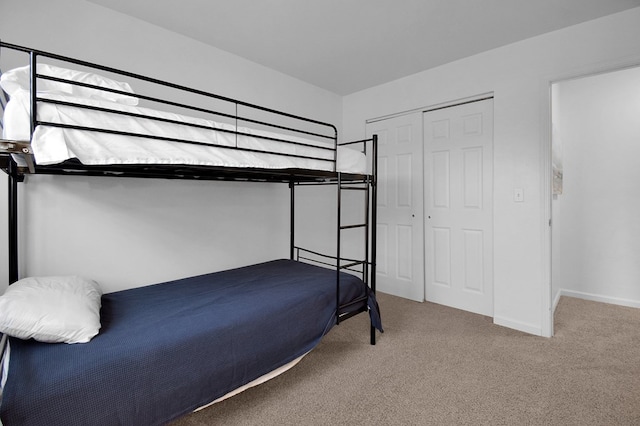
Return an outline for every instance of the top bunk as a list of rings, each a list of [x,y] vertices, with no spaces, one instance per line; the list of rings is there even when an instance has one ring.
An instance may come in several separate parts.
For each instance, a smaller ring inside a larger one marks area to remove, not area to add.
[[[18,56],[26,66],[0,67],[0,98],[2,134],[0,141],[0,168],[20,180],[27,174],[46,174],[216,180],[238,180],[292,182],[369,181],[375,170],[376,145],[371,139],[339,144],[337,128],[331,124],[133,73],[0,41],[0,58],[10,57],[10,63],[20,63],[13,58]]]

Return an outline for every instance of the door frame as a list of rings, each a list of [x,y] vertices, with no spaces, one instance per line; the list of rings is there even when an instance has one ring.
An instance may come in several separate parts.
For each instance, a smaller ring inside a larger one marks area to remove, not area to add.
[[[640,66],[640,55],[634,57],[614,60],[601,63],[584,65],[559,73],[548,74],[541,76],[538,82],[540,97],[541,139],[541,167],[542,219],[542,274],[543,282],[541,288],[542,303],[541,310],[541,336],[546,337],[554,337],[554,315],[557,304],[553,293],[552,270],[553,257],[552,244],[552,199],[553,195],[552,186],[552,99],[552,85],[563,81],[591,76],[604,73]]]

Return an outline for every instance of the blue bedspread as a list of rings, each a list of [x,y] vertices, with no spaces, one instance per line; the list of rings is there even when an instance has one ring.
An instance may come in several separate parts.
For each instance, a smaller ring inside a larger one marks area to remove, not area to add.
[[[335,271],[289,260],[278,260],[261,264],[103,295],[101,312],[102,326],[100,334],[87,344],[49,344],[12,338],[9,374],[0,412],[4,425],[152,425],[165,423],[191,411],[289,362],[312,349],[335,323]],[[361,280],[344,273],[341,282],[341,301],[345,302],[363,295],[365,290]]]

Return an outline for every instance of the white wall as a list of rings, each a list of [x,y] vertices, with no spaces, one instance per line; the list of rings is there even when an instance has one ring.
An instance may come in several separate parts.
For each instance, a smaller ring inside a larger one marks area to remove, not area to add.
[[[640,63],[640,7],[513,44],[344,97],[344,136],[349,139],[364,136],[366,120],[377,117],[486,93],[494,93],[494,233],[494,322],[535,334],[549,335],[551,331],[550,316],[550,265],[548,220],[550,200],[548,185],[550,180],[542,171],[548,164],[550,136],[550,81],[632,63]],[[513,188],[524,188],[525,203],[513,203]]]
[[[247,184],[101,178],[72,178],[37,176],[21,187],[21,275],[81,274],[96,279],[109,291],[237,266],[288,255],[289,229],[288,188],[283,184]],[[81,0],[3,0],[0,4],[0,35],[4,41],[128,70],[153,77],[333,123],[340,127],[341,115],[341,97],[225,52],[132,18]],[[0,293],[7,283],[6,243],[0,249]],[[0,197],[6,200],[6,178],[0,177]],[[1,240],[6,242],[6,226],[0,225]],[[6,223],[6,207],[2,207],[1,223]]]
[[[343,140],[364,137],[366,119],[491,92],[495,95],[494,175],[495,322],[536,334],[545,334],[549,328],[548,247],[546,224],[548,217],[547,177],[541,174],[549,144],[549,81],[640,62],[640,8],[635,9],[510,45],[348,96],[341,100],[335,95],[192,40],[80,0],[11,0],[0,3],[0,34],[3,40],[132,70],[141,73],[313,117],[343,125]],[[120,182],[116,180],[88,179],[83,183],[61,178],[39,177],[21,188],[29,220],[22,220],[23,274],[87,272],[113,290],[157,281],[272,257],[269,249],[250,250],[250,259],[243,252],[247,244],[216,232],[222,230],[210,224],[203,230],[200,224],[224,220],[246,238],[258,234],[252,245],[260,246],[274,238],[277,255],[286,255],[288,205],[269,201],[287,193],[281,186],[248,185],[237,190],[248,193],[259,213],[240,207],[247,220],[230,220],[224,197],[235,192],[238,184],[224,183],[206,188],[206,198],[194,193],[203,183],[151,181]],[[70,227],[93,216],[101,218],[101,230],[91,231],[106,237],[105,243],[83,248],[80,242],[84,230]],[[197,238],[191,244],[176,236],[165,237],[156,230],[180,226],[184,233]],[[177,201],[166,214],[156,214],[144,203],[156,198],[158,206]],[[525,188],[525,203],[512,203],[514,187]],[[120,229],[139,233],[131,241],[121,245]],[[177,224],[174,210],[186,210],[188,220]],[[0,259],[0,287],[6,285],[5,262]],[[0,178],[0,197],[4,197],[6,178]],[[93,268],[109,257],[108,268]],[[56,195],[60,183],[69,192]],[[6,227],[0,226],[0,236],[6,235]],[[273,233],[262,234],[266,225]],[[39,235],[35,232],[49,232],[54,235]],[[263,210],[275,212],[263,217]],[[180,242],[174,248],[167,242]],[[93,196],[96,206],[88,205]]]
[[[555,132],[554,143],[561,146],[563,165],[563,193],[553,200],[554,225],[553,230],[554,253],[553,258],[553,278],[555,294],[565,294],[632,306],[640,306],[640,223],[637,218],[640,207],[640,74],[640,67],[556,83],[554,87],[553,121]]]

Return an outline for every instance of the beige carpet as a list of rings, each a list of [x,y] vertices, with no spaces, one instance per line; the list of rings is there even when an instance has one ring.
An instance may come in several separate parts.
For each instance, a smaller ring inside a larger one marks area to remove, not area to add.
[[[380,293],[379,298],[385,330],[375,347],[368,344],[368,318],[361,314],[332,329],[319,346],[290,371],[266,383],[197,413],[191,414],[175,422],[173,426],[202,425],[327,425],[331,424],[378,425],[640,425],[640,310],[564,297],[560,301],[555,317],[556,335],[550,339],[532,336],[492,324],[489,318],[429,303],[416,303]]]

